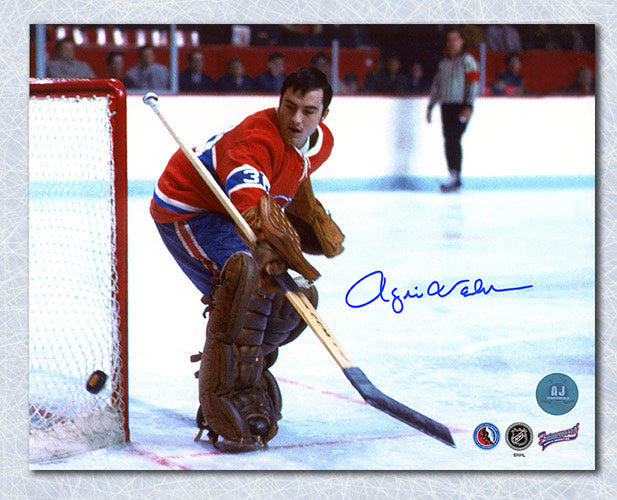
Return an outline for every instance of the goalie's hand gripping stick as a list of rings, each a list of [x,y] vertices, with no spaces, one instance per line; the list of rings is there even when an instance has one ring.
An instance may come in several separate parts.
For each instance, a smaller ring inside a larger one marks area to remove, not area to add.
[[[450,446],[455,447],[451,432],[447,427],[392,399],[377,389],[366,376],[351,360],[298,286],[287,272],[280,275],[270,275],[271,279],[276,282],[299,315],[317,336],[354,387],[368,404],[385,413]],[[143,102],[153,110],[201,177],[217,198],[248,242],[252,251],[258,240],[252,229],[219,185],[193,151],[185,146],[159,110],[157,94],[150,92],[143,95]]]

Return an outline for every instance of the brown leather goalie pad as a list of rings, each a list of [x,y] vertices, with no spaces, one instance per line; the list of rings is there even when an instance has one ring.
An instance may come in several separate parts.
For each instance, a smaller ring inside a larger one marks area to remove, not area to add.
[[[296,339],[304,330],[307,326],[296,311],[291,304],[285,297],[283,292],[279,291],[273,296],[271,311],[265,328],[263,346],[263,351],[265,358],[265,367],[268,368],[274,364],[278,355],[278,347],[289,343]],[[299,288],[309,300],[316,309],[318,302],[318,294],[314,285],[307,288],[301,287]]]
[[[252,256],[244,252],[237,252],[230,257],[223,268],[221,275],[221,283],[215,287],[213,294],[213,304],[210,310],[205,345],[201,358],[199,373],[199,399],[206,426],[229,442],[242,446],[252,446],[260,442],[265,443],[277,434],[277,422],[281,417],[281,396],[275,379],[264,367],[263,343],[265,330],[271,310],[273,294],[264,292],[259,286],[259,269]],[[261,433],[255,430],[255,422],[260,423]]]
[[[318,271],[304,258],[298,233],[271,195],[267,193],[262,196],[257,205],[243,212],[243,216],[255,233],[259,241],[264,242],[271,246],[290,268],[296,271],[310,281],[316,280],[320,275]]]
[[[300,184],[294,197],[285,209],[285,214],[298,232],[300,238],[302,250],[307,253],[311,254],[324,255],[329,258],[339,255],[344,249],[342,244],[345,238],[343,233],[323,206],[315,197],[309,177]]]

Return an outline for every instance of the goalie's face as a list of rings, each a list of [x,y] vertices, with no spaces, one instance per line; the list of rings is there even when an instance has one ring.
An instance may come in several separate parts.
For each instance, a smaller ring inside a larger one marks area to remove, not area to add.
[[[323,89],[308,90],[304,95],[299,89],[288,88],[281,98],[278,110],[278,120],[280,133],[285,143],[300,148],[305,144],[308,138],[316,129],[319,123],[326,117],[328,110],[323,109]]]

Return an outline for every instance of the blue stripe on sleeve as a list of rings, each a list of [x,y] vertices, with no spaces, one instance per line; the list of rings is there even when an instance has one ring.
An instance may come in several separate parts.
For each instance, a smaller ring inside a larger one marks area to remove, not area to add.
[[[263,172],[261,172],[255,168],[248,165],[243,165],[232,170],[226,180],[225,187],[225,192],[229,195],[235,190],[249,187],[261,189],[267,192],[270,187],[269,181]]]
[[[214,168],[213,151],[212,147],[204,150],[198,157],[203,164],[213,177],[222,189],[225,189],[217,173]]]

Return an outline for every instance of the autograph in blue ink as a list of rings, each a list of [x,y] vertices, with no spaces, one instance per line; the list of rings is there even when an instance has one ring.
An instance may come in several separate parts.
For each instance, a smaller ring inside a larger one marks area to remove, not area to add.
[[[497,288],[491,284],[487,288],[484,284],[482,279],[476,279],[471,285],[471,280],[467,279],[459,280],[449,288],[435,280],[431,282],[424,291],[418,291],[418,287],[414,286],[414,291],[406,290],[400,293],[397,287],[392,288],[389,293],[390,299],[386,291],[386,284],[387,280],[382,271],[378,270],[370,273],[361,278],[352,285],[347,292],[345,298],[346,304],[352,308],[361,308],[367,306],[376,301],[380,300],[385,303],[391,303],[392,310],[399,315],[404,309],[404,301],[408,299],[420,299],[425,296],[444,298],[457,291],[462,297],[470,297],[483,294],[487,295],[493,292],[497,293],[517,291],[531,288],[535,285],[529,285],[507,288]],[[352,292],[365,292],[372,285],[366,281],[373,276],[380,276],[379,290],[368,300],[358,303],[352,299]]]

